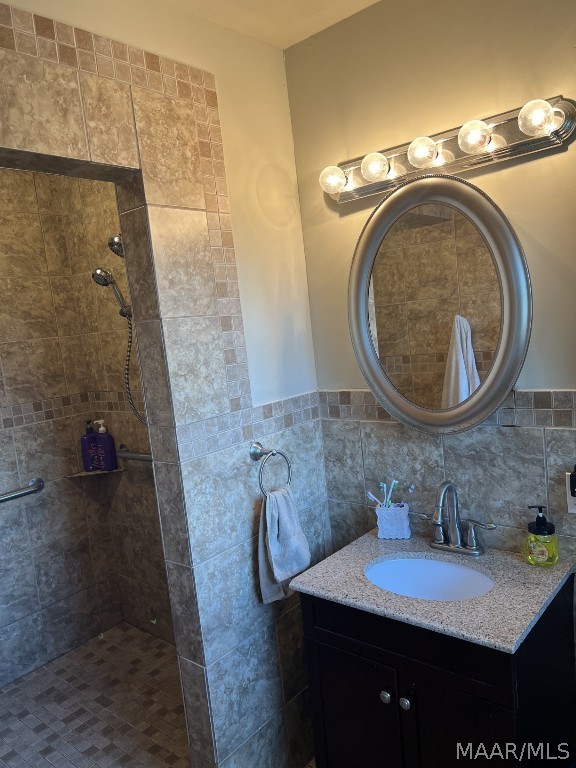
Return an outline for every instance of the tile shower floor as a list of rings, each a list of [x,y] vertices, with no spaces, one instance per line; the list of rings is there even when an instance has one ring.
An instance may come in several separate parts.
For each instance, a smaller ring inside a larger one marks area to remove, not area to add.
[[[189,762],[186,731],[175,650],[173,646],[125,624],[121,624],[89,642],[0,689],[0,768],[112,768],[119,766],[134,768],[188,768]]]

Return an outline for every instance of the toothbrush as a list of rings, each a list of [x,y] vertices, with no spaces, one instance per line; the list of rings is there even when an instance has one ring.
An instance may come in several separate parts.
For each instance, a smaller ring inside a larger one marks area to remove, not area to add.
[[[388,495],[385,501],[385,507],[388,508],[391,506],[391,497],[394,490],[397,486],[398,485],[398,481],[397,480],[393,480],[390,486],[389,494]]]
[[[383,504],[383,502],[382,502],[370,492],[368,492],[370,491],[366,492],[366,496],[371,500],[375,502],[380,506],[384,505]]]
[[[387,484],[381,481],[379,485],[383,493],[384,499],[384,503],[385,503],[387,496]]]

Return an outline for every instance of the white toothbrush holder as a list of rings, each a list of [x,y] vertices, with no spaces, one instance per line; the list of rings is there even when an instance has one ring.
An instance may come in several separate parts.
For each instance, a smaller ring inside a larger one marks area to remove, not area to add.
[[[409,519],[409,505],[403,502],[398,504],[394,503],[390,507],[386,508],[382,505],[376,507],[378,531],[378,538],[385,539],[410,539],[411,533]]]

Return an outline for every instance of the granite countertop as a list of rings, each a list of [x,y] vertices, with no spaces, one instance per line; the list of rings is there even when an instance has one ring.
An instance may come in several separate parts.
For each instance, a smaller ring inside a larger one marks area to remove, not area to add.
[[[297,591],[425,628],[510,653],[515,652],[532,627],[572,572],[573,562],[560,559],[554,567],[537,567],[527,564],[520,555],[502,550],[488,549],[478,558],[433,550],[429,545],[429,539],[414,535],[410,540],[379,540],[375,529],[295,578],[290,583],[291,588]],[[467,566],[487,574],[495,583],[491,591],[483,596],[461,601],[433,601],[399,596],[375,586],[364,576],[364,569],[371,561],[395,554],[443,560]]]

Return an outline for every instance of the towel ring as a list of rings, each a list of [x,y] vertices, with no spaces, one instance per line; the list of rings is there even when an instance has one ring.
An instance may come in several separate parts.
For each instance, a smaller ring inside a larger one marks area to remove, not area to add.
[[[288,476],[287,485],[291,485],[292,471],[291,463],[286,455],[282,451],[275,449],[264,449],[262,445],[258,442],[254,442],[250,448],[250,456],[255,462],[263,459],[259,471],[259,485],[262,493],[266,498],[268,494],[264,488],[262,479],[264,466],[270,457],[278,455],[282,457],[286,462],[288,469]]]

